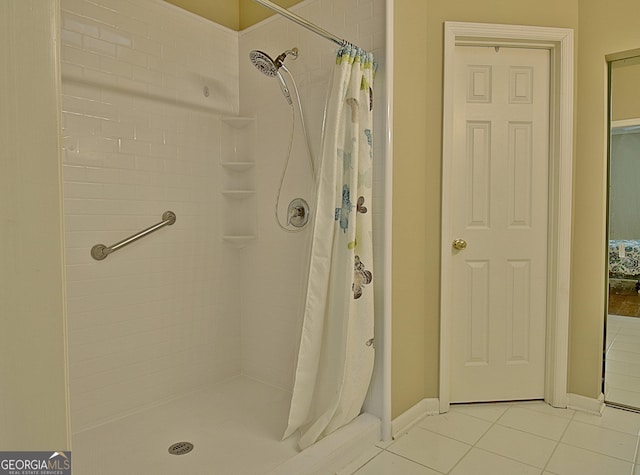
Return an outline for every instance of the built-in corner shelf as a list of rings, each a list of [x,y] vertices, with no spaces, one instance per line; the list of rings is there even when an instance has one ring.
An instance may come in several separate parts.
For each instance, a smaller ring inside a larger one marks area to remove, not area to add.
[[[221,117],[221,162],[221,194],[224,198],[221,203],[222,229],[222,238],[224,242],[236,248],[243,248],[256,238],[257,218],[257,201],[253,199],[256,195],[254,179],[255,162],[254,157],[255,127],[256,121],[255,117],[235,117]]]
[[[220,192],[225,197],[233,199],[243,199],[252,197],[256,195],[256,192],[251,190],[224,190]]]
[[[227,125],[234,128],[239,129],[244,128],[255,123],[256,119],[254,117],[226,116],[228,117],[221,117],[222,122]]]
[[[245,246],[257,237],[254,235],[223,235],[223,241],[237,248],[241,248]]]
[[[243,172],[249,170],[255,166],[255,162],[221,162],[221,166],[225,169],[236,172]]]

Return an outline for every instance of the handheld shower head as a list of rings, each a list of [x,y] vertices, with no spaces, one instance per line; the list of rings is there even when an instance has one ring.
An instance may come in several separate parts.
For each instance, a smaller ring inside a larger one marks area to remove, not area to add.
[[[286,67],[284,67],[284,61],[288,55],[292,55],[295,59],[298,55],[298,48],[293,48],[282,53],[274,60],[266,53],[259,50],[252,50],[249,54],[250,61],[262,73],[269,77],[278,77],[281,89],[289,105],[292,105],[292,101],[289,90],[284,79],[278,69],[283,68],[287,71]]]
[[[285,81],[280,72],[278,71],[276,75],[278,77],[280,84],[281,89],[289,105],[293,105],[290,93]],[[286,69],[283,64],[283,66],[282,67]]]
[[[278,71],[279,67],[269,55],[261,51],[257,50],[252,50],[249,55],[250,60],[255,67],[261,72],[266,75],[270,77],[275,77]]]

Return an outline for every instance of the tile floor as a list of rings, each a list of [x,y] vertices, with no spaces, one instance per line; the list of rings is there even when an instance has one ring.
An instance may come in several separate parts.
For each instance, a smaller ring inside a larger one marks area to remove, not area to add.
[[[400,437],[387,445],[379,445],[377,454],[367,463],[353,473],[357,475],[437,475],[441,474],[462,475],[640,475],[640,459],[638,452],[640,425],[640,414],[607,407],[601,417],[565,409],[556,409],[541,402],[535,402],[467,405],[452,405],[450,413],[426,417]]]
[[[605,381],[605,400],[629,406],[640,407],[640,318],[614,315],[609,315],[607,322]]]
[[[640,475],[640,455],[638,451],[640,428],[640,414],[607,407],[601,416],[553,408],[541,402],[454,405],[449,413],[425,418],[396,440],[355,455],[367,463],[360,467],[349,466],[338,473],[361,475],[486,475],[529,475]],[[236,378],[225,386],[206,390],[73,436],[74,473],[81,475],[178,474],[263,475],[298,453],[294,440],[279,441],[286,419],[290,395],[246,378]],[[606,377],[608,400],[640,406],[640,318],[610,316],[608,321]],[[184,440],[193,441],[198,449],[185,458],[168,455],[166,449],[171,443]]]

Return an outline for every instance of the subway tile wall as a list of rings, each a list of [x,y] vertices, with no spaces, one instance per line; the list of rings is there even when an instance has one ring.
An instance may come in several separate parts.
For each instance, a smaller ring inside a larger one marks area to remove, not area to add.
[[[260,74],[248,61],[249,50],[260,49],[273,56],[298,46],[300,58],[286,60],[299,88],[316,169],[327,87],[334,62],[335,45],[284,19],[274,17],[239,34],[156,0],[62,0],[63,148],[72,429],[75,433],[241,373],[284,389],[291,389],[302,321],[311,226],[299,233],[282,232],[275,219],[275,200],[290,145],[291,123],[295,123],[291,157],[284,179],[278,212],[282,222],[286,222],[286,205],[295,197],[304,197],[313,208],[312,177],[298,111],[288,106],[275,79]],[[306,0],[293,10],[337,35],[374,52],[380,68],[384,68],[384,0]],[[383,247],[382,211],[384,199],[384,74],[377,74],[376,82],[374,192],[374,251],[379,263]],[[98,262],[89,257],[90,247],[97,243],[112,244],[160,220],[167,208],[177,213],[177,222]],[[219,192],[228,188],[256,190],[256,200],[239,202],[238,214],[227,207],[230,199]],[[232,130],[222,118],[239,114],[257,119],[231,141]],[[241,250],[220,238],[234,232],[258,237]],[[235,160],[256,162],[246,177],[220,163]],[[377,265],[377,327],[381,322],[382,273]]]
[[[236,115],[239,109],[238,34],[157,0],[62,0],[63,158],[72,426],[74,433],[191,391],[201,386],[240,373],[240,253],[222,242],[220,216],[221,150],[225,150],[228,131],[220,117]],[[160,221],[165,209],[176,212],[178,221],[97,262],[90,257],[90,248],[97,243],[109,245]]]
[[[290,145],[291,123],[295,123],[291,155],[283,182],[278,211],[281,222],[286,223],[286,209],[292,198],[301,197],[308,201],[313,214],[313,180],[297,105],[293,108],[288,105],[280,89],[277,79],[264,76],[252,66],[248,58],[250,50],[262,50],[274,58],[284,51],[297,47],[299,51],[298,59],[288,56],[284,63],[294,76],[300,95],[316,170],[319,166],[319,154],[324,108],[329,82],[335,63],[335,44],[277,15],[240,33],[240,105],[242,114],[257,117],[256,144],[260,152],[256,157],[257,192],[259,197],[257,213],[259,239],[242,254],[243,284],[252,296],[242,301],[242,366],[244,374],[284,389],[292,388],[299,344],[306,289],[311,226],[298,233],[284,232],[275,220],[275,201]],[[375,271],[377,328],[382,328],[382,271],[381,260],[383,255],[384,149],[386,103],[384,78],[385,58],[385,0],[308,0],[292,8],[294,12],[332,33],[374,53],[379,66],[375,84],[374,135],[374,187],[372,211],[374,218],[374,258],[378,261]],[[295,99],[294,89],[289,81],[292,95]]]

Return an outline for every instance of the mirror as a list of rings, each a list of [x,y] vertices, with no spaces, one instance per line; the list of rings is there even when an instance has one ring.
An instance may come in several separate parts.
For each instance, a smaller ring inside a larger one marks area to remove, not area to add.
[[[633,408],[640,410],[640,92],[638,88],[640,81],[640,52],[636,50],[609,61],[609,169],[608,230],[608,300],[606,324],[604,383],[605,401],[610,404]]]

